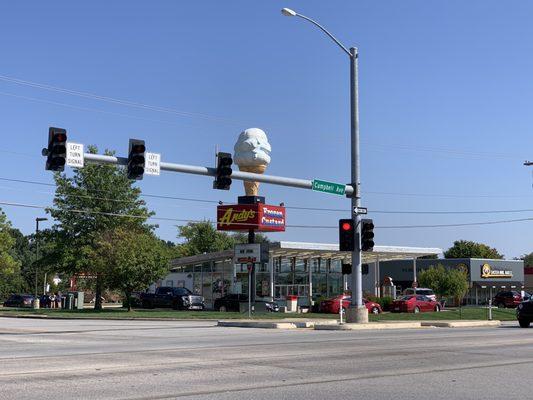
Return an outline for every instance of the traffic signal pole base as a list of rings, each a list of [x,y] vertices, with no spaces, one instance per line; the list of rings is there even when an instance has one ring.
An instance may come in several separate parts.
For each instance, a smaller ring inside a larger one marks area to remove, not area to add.
[[[346,311],[346,322],[349,323],[367,323],[369,322],[368,315],[368,309],[364,306],[362,307],[349,307]]]

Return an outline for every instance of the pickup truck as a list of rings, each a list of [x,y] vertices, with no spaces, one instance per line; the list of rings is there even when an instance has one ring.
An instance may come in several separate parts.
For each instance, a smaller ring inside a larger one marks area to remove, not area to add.
[[[140,297],[142,308],[168,308],[170,307],[177,310],[204,310],[205,308],[204,298],[198,295],[194,295],[190,290],[182,287],[157,287],[155,293],[142,293]]]

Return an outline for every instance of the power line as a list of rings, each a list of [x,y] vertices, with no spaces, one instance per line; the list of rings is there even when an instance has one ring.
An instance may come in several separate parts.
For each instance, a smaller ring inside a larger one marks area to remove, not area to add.
[[[60,87],[15,78],[3,75],[0,75],[0,80],[11,83],[30,87],[45,90],[52,91],[74,96],[111,103],[123,106],[170,114],[182,117],[197,118],[216,122],[242,125],[244,122],[207,114],[186,111],[152,105],[104,96],[91,93],[68,89]]]
[[[84,111],[100,113],[104,114],[145,121],[159,123],[168,124],[176,126],[183,126],[183,123],[178,124],[174,122],[143,117],[127,114],[113,112],[94,108],[80,106],[38,98],[14,94],[13,93],[3,92],[0,91],[0,95],[5,96],[26,100],[30,101],[43,103],[63,107]],[[186,126],[194,126],[186,124]]]
[[[533,218],[520,218],[522,219],[503,220],[465,223],[445,224],[419,225],[404,225],[382,226],[376,226],[376,229],[403,229],[426,228],[442,228],[453,227],[476,226],[522,222],[529,221],[533,221]],[[62,211],[75,213],[103,215],[126,218],[140,218],[144,219],[191,223],[206,222],[201,220],[183,219],[148,216],[143,216],[128,214],[104,212],[100,211],[86,210],[71,209]],[[49,210],[60,211],[49,207],[29,204],[0,201],[0,205]],[[318,225],[286,225],[286,228],[333,229],[338,229],[338,226]],[[239,223],[241,225],[246,225],[255,226],[255,224]],[[211,223],[216,225],[216,222],[209,221]]]
[[[376,214],[395,214],[418,215],[445,215],[464,214],[496,214],[533,212],[533,209],[488,210],[453,211],[419,211],[397,210],[375,210],[369,209],[369,213]],[[185,201],[212,204],[229,204],[222,201],[182,197],[164,195],[148,194],[142,193],[138,196],[162,199]],[[323,208],[316,207],[285,206],[286,209],[310,211],[343,212],[342,213],[350,212],[350,209]],[[12,182],[41,185],[55,188],[55,184],[25,180],[0,177],[0,180]],[[104,197],[75,194],[71,194],[70,196],[81,198],[119,202],[130,202],[127,200],[121,200]],[[108,193],[112,192],[96,189],[91,189],[89,191]]]

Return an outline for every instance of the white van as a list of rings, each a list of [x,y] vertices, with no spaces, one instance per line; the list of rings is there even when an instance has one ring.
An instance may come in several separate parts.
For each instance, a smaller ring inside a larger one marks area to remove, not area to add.
[[[436,301],[436,296],[433,291],[432,289],[426,288],[408,288],[404,290],[404,295],[422,295],[426,296],[431,299],[431,300]]]

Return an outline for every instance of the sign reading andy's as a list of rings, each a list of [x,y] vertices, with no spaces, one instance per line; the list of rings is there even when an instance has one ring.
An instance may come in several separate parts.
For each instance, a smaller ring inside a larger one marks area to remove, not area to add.
[[[252,230],[263,232],[281,232],[285,231],[286,212],[284,207],[258,203],[252,204],[222,205],[217,207],[217,230],[230,231]]]

